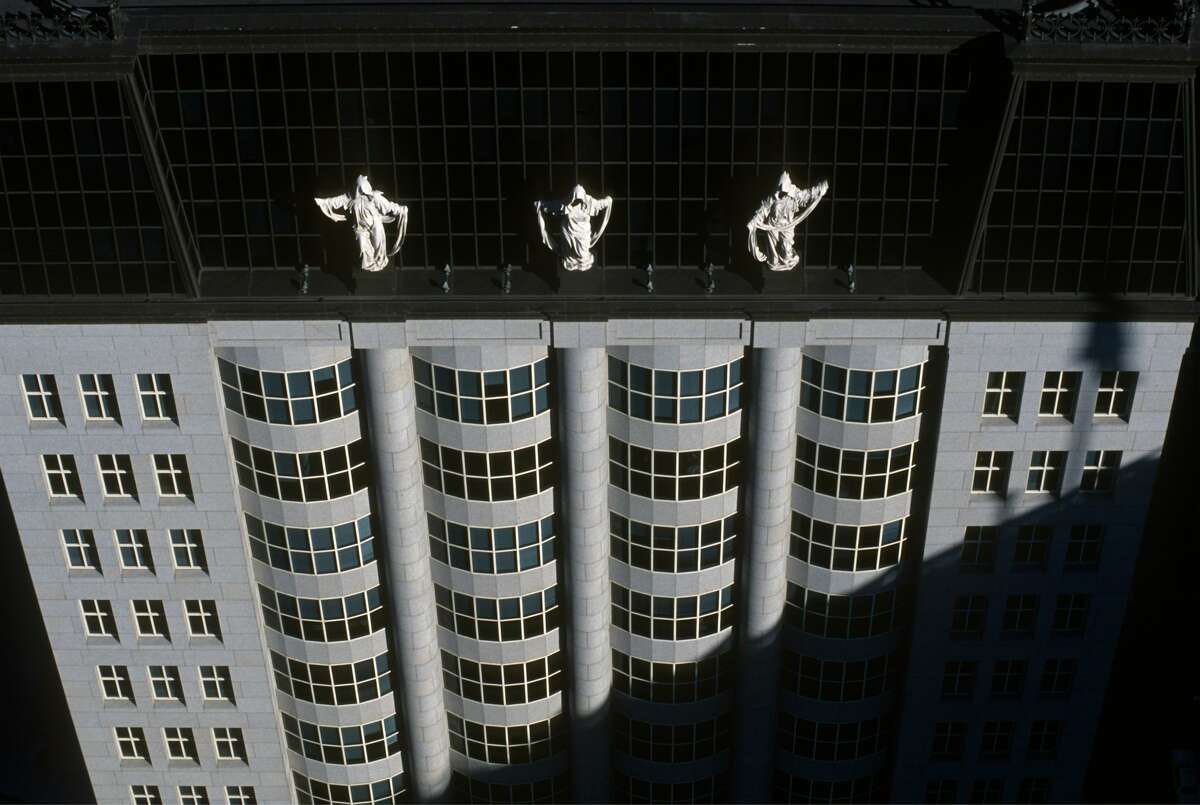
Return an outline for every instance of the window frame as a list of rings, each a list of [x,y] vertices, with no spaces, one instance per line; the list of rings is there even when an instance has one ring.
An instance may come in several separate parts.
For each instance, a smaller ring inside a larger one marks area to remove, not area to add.
[[[123,665],[96,665],[102,700],[112,702],[117,701],[131,703],[135,703],[135,697],[129,672],[128,667]]]
[[[147,530],[143,529],[113,529],[114,543],[119,560],[120,569],[124,572],[136,571],[143,571],[153,574],[156,570]]]
[[[134,805],[164,805],[158,785],[144,784],[131,784],[130,788],[131,800]]]
[[[1090,450],[1085,452],[1085,458],[1080,480],[1080,492],[1104,494],[1110,494],[1114,491],[1123,456],[1123,450]]]
[[[84,570],[100,572],[101,568],[98,551],[93,530],[82,528],[64,528],[59,531],[67,569],[71,571]],[[77,553],[81,563],[77,563],[73,557],[73,552]],[[68,534],[75,535],[73,540],[68,540]]]
[[[138,500],[136,479],[130,454],[96,454],[96,463],[101,483],[101,491],[105,499],[124,500]],[[112,467],[106,467],[105,463],[111,463]]]
[[[223,762],[235,762],[248,763],[247,748],[242,729],[238,727],[212,727],[212,735],[215,757],[218,763]]]
[[[208,795],[206,786],[202,785],[178,785],[178,792],[180,805],[210,805],[210,801]]]
[[[113,726],[114,740],[118,750],[118,756],[121,761],[138,761],[150,764],[150,754],[143,728],[126,726]]]
[[[185,599],[182,603],[184,616],[188,626],[188,635],[190,639],[203,638],[214,638],[222,641],[222,633],[216,601],[211,599]],[[198,624],[202,627],[203,631],[197,629]]]
[[[180,726],[163,726],[162,731],[164,745],[168,761],[179,762],[188,762],[199,765],[199,755],[193,728]]]
[[[111,601],[100,599],[81,599],[80,604],[80,611],[85,634],[87,638],[99,637],[119,639],[117,627]],[[101,629],[97,631],[92,631],[90,618],[97,619]],[[88,604],[95,605],[96,612],[88,612]]]
[[[165,608],[162,601],[157,599],[132,599],[130,603],[135,627],[135,634],[139,639],[146,638],[160,638],[170,641],[170,629],[165,612]],[[150,626],[152,630],[143,630],[144,625]],[[146,611],[139,611],[139,605],[145,605],[140,608]]]
[[[178,666],[164,665],[147,665],[147,677],[153,702],[171,702],[181,704],[186,704],[180,672]]]
[[[1008,419],[1015,423],[1019,420],[1025,375],[1025,371],[999,370],[997,371],[988,371],[985,381],[984,397],[981,416],[988,419]],[[994,380],[999,385],[992,385]],[[994,405],[989,404],[994,401]]]
[[[109,422],[121,424],[119,405],[112,375],[107,373],[85,373],[77,375],[77,387],[80,394],[83,414],[86,422]],[[89,401],[95,401],[96,407],[100,414],[94,416],[91,412]],[[91,389],[85,388],[85,378],[90,378]]]
[[[150,458],[156,482],[157,492],[160,498],[193,500],[194,496],[193,487],[185,454],[155,454]]]
[[[168,538],[171,548],[172,563],[174,571],[196,571],[207,573],[208,568],[204,545],[202,529],[172,528],[167,530]],[[180,551],[183,551],[188,560],[187,564],[179,563]],[[177,539],[177,535],[181,535],[181,539]]]
[[[1093,416],[1102,420],[1111,420],[1118,419],[1128,422],[1132,412],[1132,406],[1138,380],[1138,372],[1126,370],[1102,370],[1100,375],[1096,401],[1093,411]]]
[[[1044,419],[1060,418],[1069,422],[1073,421],[1076,415],[1080,387],[1081,373],[1067,370],[1052,370],[1044,373],[1039,400],[1038,417]]]
[[[54,374],[25,373],[20,376],[20,384],[28,418],[31,423],[42,422],[56,422],[60,424],[65,424],[65,420],[59,392]],[[34,402],[35,397],[46,414],[40,416],[35,409]],[[31,377],[36,385],[37,389],[29,389]]]
[[[47,486],[48,495],[51,499],[76,500],[83,501],[83,494],[80,477],[74,455],[70,454],[42,454],[43,476]],[[64,491],[60,492],[55,491],[57,486],[61,486]],[[52,461],[55,466],[51,466]]]
[[[971,481],[971,495],[993,494],[1003,499],[1007,498],[1013,451],[987,450],[977,451]],[[983,483],[979,484],[982,472]]]
[[[178,412],[174,397],[170,373],[137,373],[133,379],[139,400],[139,406],[143,422],[173,422],[178,424]],[[157,414],[151,414],[148,404],[152,405]]]
[[[197,671],[202,701],[207,702],[221,702],[233,704],[235,701],[231,670],[229,666],[210,665],[199,665]],[[210,690],[215,690],[218,695],[214,696],[210,695]]]
[[[1049,494],[1057,497],[1061,492],[1062,482],[1067,459],[1067,451],[1033,450],[1031,455],[1026,486],[1024,490],[1026,494]]]

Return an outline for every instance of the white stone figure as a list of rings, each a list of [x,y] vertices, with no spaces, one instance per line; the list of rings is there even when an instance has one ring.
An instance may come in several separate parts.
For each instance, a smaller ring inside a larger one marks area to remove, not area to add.
[[[612,198],[608,196],[598,199],[590,196],[581,185],[576,185],[570,200],[564,203],[556,201],[537,201],[535,205],[542,242],[558,256],[562,267],[569,271],[586,271],[593,265],[594,259],[591,251],[605,231],[611,214]],[[593,235],[592,218],[604,212],[604,218],[597,232]],[[557,219],[548,225],[547,217]]]
[[[373,190],[367,177],[360,174],[357,179],[353,197],[345,194],[333,197],[313,199],[324,214],[334,221],[345,221],[347,217],[343,212],[353,214],[355,232],[360,253],[362,270],[376,272],[386,268],[391,257],[398,253],[406,233],[408,218],[408,207],[389,201],[381,192]],[[388,251],[384,225],[397,221],[398,225],[396,240],[392,248]]]
[[[757,261],[766,263],[771,271],[784,271],[794,269],[799,262],[799,256],[794,249],[794,229],[813,212],[828,190],[828,181],[823,181],[810,189],[801,189],[792,184],[788,173],[784,172],[775,191],[765,198],[751,220],[747,223],[749,252]],[[764,232],[767,248],[765,252],[760,246],[759,232]]]

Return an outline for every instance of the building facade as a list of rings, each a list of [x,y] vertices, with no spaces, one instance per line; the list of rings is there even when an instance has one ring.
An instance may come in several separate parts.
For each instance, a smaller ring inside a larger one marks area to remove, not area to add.
[[[1081,799],[1179,380],[1198,343],[1193,17],[1183,5],[1131,20],[1104,5],[1070,18],[1015,8],[796,7],[579,8],[569,15],[531,6],[194,8],[154,2],[132,7],[5,12],[0,71],[0,462],[10,554],[28,568],[33,599],[15,602],[44,628],[79,746],[96,801],[137,803],[643,802],[1072,801]],[[612,202],[589,271],[561,271],[535,216],[577,184]],[[745,231],[785,170],[825,194],[794,227],[794,270],[767,271]],[[321,215],[313,198],[336,198],[362,175],[405,209],[395,245]],[[381,272],[354,270],[367,241],[393,261]]]

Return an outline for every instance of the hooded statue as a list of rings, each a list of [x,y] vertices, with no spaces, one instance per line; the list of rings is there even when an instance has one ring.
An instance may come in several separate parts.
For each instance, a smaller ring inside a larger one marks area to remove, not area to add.
[[[765,198],[751,220],[747,223],[749,252],[757,261],[766,263],[771,271],[784,271],[793,269],[799,262],[799,256],[794,249],[794,229],[813,212],[828,190],[828,181],[823,181],[811,189],[799,189],[792,183],[788,173],[784,172],[781,176],[776,190]],[[759,231],[766,235],[766,253],[760,246]]]
[[[360,253],[362,270],[376,272],[386,268],[391,257],[398,253],[406,232],[408,213],[408,207],[389,201],[381,192],[373,190],[367,176],[359,175],[353,196],[343,195],[327,198],[314,198],[323,214],[335,221],[344,221],[348,217],[342,212],[348,212],[353,216],[355,233]],[[388,252],[384,224],[399,221],[395,245]]]
[[[611,215],[612,198],[608,196],[598,199],[591,197],[581,185],[575,185],[570,201],[564,203],[556,201],[534,202],[543,244],[558,255],[561,266],[567,271],[583,271],[589,269],[595,261],[591,251],[603,234]],[[604,218],[597,232],[593,236],[592,227],[592,218],[604,212]],[[555,219],[552,229],[548,228],[547,217]]]

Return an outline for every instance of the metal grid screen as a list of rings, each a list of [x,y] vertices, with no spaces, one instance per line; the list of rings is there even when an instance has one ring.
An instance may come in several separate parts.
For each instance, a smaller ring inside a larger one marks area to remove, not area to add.
[[[1172,294],[1188,293],[1186,274],[1184,84],[1160,83],[1030,81],[1025,83],[1006,144],[981,241],[972,290],[979,292],[1046,293],[1098,292]]]
[[[0,295],[172,294],[182,292],[183,284],[168,253],[161,214],[137,133],[117,81],[73,82],[0,82]]]
[[[164,146],[192,222],[204,269],[257,270],[328,264],[332,232],[320,218],[310,197],[346,192],[358,172],[367,172],[376,188],[410,207],[409,237],[400,259],[408,266],[494,267],[503,263],[527,264],[537,243],[533,201],[565,194],[576,181],[616,201],[599,256],[606,266],[696,266],[708,258],[720,263],[744,249],[745,223],[784,167],[800,182],[830,180],[830,195],[797,236],[808,267],[858,265],[921,268],[970,68],[952,55],[683,52],[367,52],[341,53],[180,54],[142,57]]]

